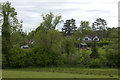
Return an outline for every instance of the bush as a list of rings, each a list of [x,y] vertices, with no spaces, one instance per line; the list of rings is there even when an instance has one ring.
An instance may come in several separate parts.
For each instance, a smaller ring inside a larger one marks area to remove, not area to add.
[[[63,60],[61,54],[56,52],[57,51],[54,51],[50,49],[45,49],[38,47],[34,47],[33,50],[32,54],[33,53],[34,53],[33,57],[34,61],[37,66],[44,66],[57,65],[63,64]]]
[[[34,66],[35,64],[33,57],[34,53],[33,54],[32,49],[26,49],[28,50],[23,50],[27,53],[26,56],[26,60],[25,64],[26,68],[28,66],[31,67],[29,66]]]
[[[118,62],[118,55],[119,57],[117,50],[109,48],[110,49],[106,49],[106,56],[105,54],[107,61],[107,66],[112,67],[117,67],[119,63]]]
[[[80,58],[78,63],[82,65],[88,65],[90,60],[90,56],[88,52],[86,50],[82,50],[82,54],[80,54]]]
[[[95,58],[93,59],[99,58],[99,55],[97,45],[95,41],[92,47],[92,53],[90,54],[90,58]]]
[[[2,68],[5,68],[7,66],[7,62],[6,58],[4,54],[2,54]]]
[[[91,59],[90,62],[89,66],[91,67],[95,67],[96,68],[101,67],[100,59]]]
[[[25,66],[26,58],[26,52],[18,46],[15,47],[11,49],[9,50],[11,51],[9,51],[11,55],[9,57],[10,67],[24,67]]]

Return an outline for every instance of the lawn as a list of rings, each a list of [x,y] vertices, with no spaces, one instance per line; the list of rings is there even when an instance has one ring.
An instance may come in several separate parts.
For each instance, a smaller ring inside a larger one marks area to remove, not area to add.
[[[96,69],[80,68],[59,68],[56,67],[52,68],[30,68],[14,69],[3,69],[3,73],[2,71],[3,75],[2,73],[3,78],[118,78],[118,70],[116,69],[106,69],[108,68],[104,69]]]

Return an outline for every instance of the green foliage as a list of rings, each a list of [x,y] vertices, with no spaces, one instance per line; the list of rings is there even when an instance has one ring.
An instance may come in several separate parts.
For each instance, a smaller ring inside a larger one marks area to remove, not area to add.
[[[6,54],[2,54],[2,66],[3,68],[7,66],[7,61],[5,55]]]
[[[103,66],[114,67],[118,66],[118,58],[120,57],[118,51],[118,28],[107,28],[106,30],[106,22],[104,19],[98,18],[95,23],[94,21],[93,26],[92,25],[93,31],[89,25],[89,21],[81,21],[80,26],[76,31],[75,19],[66,20],[66,21],[63,26],[62,31],[64,32],[60,32],[56,30],[55,30],[58,25],[58,24],[62,22],[61,17],[62,19],[61,15],[55,15],[51,12],[45,15],[42,15],[43,21],[36,30],[32,31],[28,35],[22,31],[22,26],[23,20],[19,23],[17,19],[17,12],[15,12],[15,8],[11,7],[11,3],[7,2],[6,3],[0,4],[0,14],[2,21],[0,19],[0,23],[3,22],[2,25],[2,39],[3,67],[19,67],[38,66],[53,66],[53,65],[57,66],[65,64],[72,65],[72,64],[77,65],[88,65],[91,67],[101,67]],[[85,42],[91,47],[90,50],[84,49],[83,48],[81,52],[80,46],[79,48],[76,46],[83,42],[83,38],[87,35],[89,35],[90,34],[97,34],[101,39],[101,41],[97,43],[98,42]],[[27,44],[30,46],[29,49],[21,49],[20,46],[25,45]],[[35,42],[31,44],[27,41],[29,41],[32,40]],[[106,50],[104,52],[103,48],[104,49]],[[103,49],[99,48],[102,47]],[[64,35],[61,34],[64,33]]]
[[[11,32],[21,31],[22,25],[22,21],[19,23],[17,19],[17,12],[16,12],[14,7],[11,7],[11,3],[7,1],[6,3],[1,4],[0,9],[1,14],[0,12],[1,15],[0,16],[1,16],[3,20],[2,29],[3,27],[2,31],[6,30],[5,29],[6,28],[7,28],[8,32],[13,33]],[[10,26],[8,30],[7,25],[8,26]],[[6,26],[5,27],[5,25],[6,25]]]
[[[114,49],[110,47],[109,46],[106,50],[107,65],[113,67],[114,67],[118,65],[118,58],[119,54],[118,56],[118,50]],[[113,48],[113,45],[112,46]],[[115,48],[115,45],[114,46]]]
[[[74,44],[75,46],[74,42],[74,38],[70,37],[65,37],[63,42],[62,45],[63,50],[64,48],[65,54],[66,52],[68,57],[70,54],[71,53],[75,52],[74,51]]]
[[[10,53],[11,55],[9,57],[10,62],[9,60],[10,63],[10,66],[13,67],[24,67],[25,65],[26,57],[27,53],[22,49],[18,46],[20,45],[16,45],[14,48],[10,49]]]
[[[2,20],[2,53],[5,54],[5,57],[8,65],[10,65],[9,58],[10,55],[9,50],[11,49],[12,45],[11,38],[11,34],[18,31],[21,31],[22,24],[18,22],[17,18],[16,15],[17,17],[17,12],[15,12],[15,8],[11,7],[11,3],[7,1],[7,2],[0,5],[0,16]]]
[[[65,22],[63,27],[62,30],[65,36],[67,35],[71,35],[75,32],[77,27],[76,26],[75,19],[69,19],[71,20],[66,20],[66,22]]]
[[[92,33],[91,27],[89,25],[89,21],[81,21],[80,27],[79,30],[82,34],[83,36],[88,35]]]
[[[100,68],[105,67],[108,65],[106,65],[107,63],[107,59],[105,55],[106,55],[105,51],[106,50],[102,48],[104,47],[100,47],[98,48],[99,58],[94,59],[90,59],[90,63],[88,65],[91,67],[102,67]]]
[[[97,19],[96,20],[93,24],[93,28],[92,26],[93,30],[95,29],[96,30],[105,30],[106,28],[107,23],[106,20],[99,18]]]
[[[92,50],[92,53],[90,54],[90,58],[95,58],[93,59],[99,58],[99,55],[97,47],[96,42],[94,42],[91,50]]]
[[[43,51],[43,49],[39,47],[35,47],[33,50],[34,56],[33,54],[33,58],[34,60],[36,65],[43,66],[57,65],[63,64],[63,61],[61,55],[52,51],[46,50],[45,52],[45,48]]]
[[[100,60],[101,59],[91,59],[90,62],[89,66],[92,67],[101,67],[102,66]]]
[[[45,29],[45,30],[54,29],[55,29],[58,24],[62,22],[61,17],[60,15],[56,16],[51,12],[49,14],[43,15],[42,16],[43,20],[43,24],[42,24]]]
[[[81,51],[83,52],[80,54],[79,60],[79,64],[82,65],[88,65],[90,61],[90,55],[85,49]]]
[[[26,45],[27,43],[27,39],[25,33],[19,32],[15,32],[11,34],[10,41],[12,45],[12,47],[15,47],[13,46],[17,44],[22,45]]]
[[[89,21],[81,21],[81,26],[80,24],[81,28],[80,26],[81,30],[81,32],[84,32],[84,30],[91,30],[91,27],[89,25]]]
[[[37,47],[34,47],[33,52],[34,53],[35,53],[34,57],[36,60],[35,59],[36,64],[40,65],[40,66],[55,65],[63,64],[63,61],[61,55],[61,38],[62,40],[61,34],[57,31],[52,29],[50,30],[46,31],[48,32],[41,30],[40,31],[36,33],[35,38],[35,46]]]
[[[24,53],[26,53],[26,55],[25,59],[26,57],[25,61],[25,65],[23,66],[28,67],[35,66],[35,63],[33,57],[34,57],[34,53],[33,53],[32,49],[24,49],[26,50],[20,49],[23,50]]]
[[[119,51],[118,47],[119,43],[118,38],[119,40],[117,28],[115,30],[113,27],[113,31],[115,32],[111,33],[111,42],[106,48],[106,55],[105,55],[107,59],[107,65],[111,67],[116,67],[120,64],[118,62],[119,60],[119,54],[120,56],[118,49]]]
[[[100,18],[96,19],[97,20],[93,23],[92,24],[92,29],[97,32],[95,32],[99,38],[105,38],[106,37],[107,38],[106,34],[107,35],[106,29],[107,31],[107,24],[106,20],[102,19],[103,18]]]
[[[52,60],[51,62],[50,55],[48,53],[44,53],[42,54],[38,52],[37,54],[36,52],[35,59],[36,57],[36,62],[37,64],[42,66],[46,66],[50,64],[51,64]]]

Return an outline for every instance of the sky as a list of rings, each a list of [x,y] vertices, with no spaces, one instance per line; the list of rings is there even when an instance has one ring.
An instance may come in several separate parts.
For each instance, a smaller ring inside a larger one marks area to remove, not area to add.
[[[117,27],[118,25],[118,1],[120,0],[0,0],[0,2],[4,2],[9,1],[13,7],[15,7],[17,13],[18,13],[17,17],[19,21],[22,20],[23,20],[23,29],[25,32],[29,32],[36,29],[40,24],[42,22],[42,18],[41,16],[42,14],[46,14],[50,12],[51,12],[56,15],[62,15],[62,18],[64,21],[68,19],[74,18],[76,21],[76,26],[79,27],[81,21],[89,21],[91,27],[91,23],[93,23],[97,18],[101,18],[106,20],[108,24],[107,26],[110,27]],[[58,30],[62,29],[63,23],[59,24],[57,27]]]

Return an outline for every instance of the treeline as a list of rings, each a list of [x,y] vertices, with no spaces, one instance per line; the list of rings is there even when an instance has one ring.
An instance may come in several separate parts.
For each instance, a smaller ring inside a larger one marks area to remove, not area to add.
[[[8,67],[18,68],[19,67],[26,67],[33,66],[31,67],[38,66],[53,66],[66,65],[66,64],[70,66],[71,65],[85,66],[92,67],[115,67],[119,66],[119,60],[120,56],[118,52],[118,28],[108,28],[107,26],[107,22],[103,19],[99,18],[94,22],[93,22],[92,26],[89,25],[89,21],[81,21],[79,27],[75,25],[75,19],[66,20],[65,22],[61,19],[62,15],[57,15],[57,16],[52,13],[51,12],[45,15],[42,15],[43,21],[38,27],[37,29],[29,33],[28,35],[22,31],[22,25],[23,21],[18,22],[17,17],[17,12],[15,12],[15,8],[11,7],[11,3],[7,2],[3,4],[0,4],[0,14],[2,14],[2,42],[2,62],[3,68]],[[83,40],[84,36],[91,34],[98,36],[101,39],[100,42],[96,42],[96,41],[87,43],[91,45],[89,49],[82,49],[80,46],[81,43],[85,43]],[[63,31],[60,31],[56,30],[56,26],[63,21],[64,23],[62,30]],[[28,50],[20,47],[24,45],[29,45],[29,46]],[[104,52],[99,50],[99,48],[105,49],[104,50]]]

